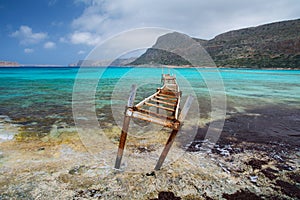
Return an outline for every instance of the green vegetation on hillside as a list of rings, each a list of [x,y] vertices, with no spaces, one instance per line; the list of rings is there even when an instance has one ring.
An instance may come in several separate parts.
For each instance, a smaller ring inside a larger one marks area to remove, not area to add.
[[[193,39],[202,45],[209,54],[216,64],[217,66],[236,67],[263,68],[300,68],[300,19],[294,20],[273,23],[254,27],[231,31],[221,34],[210,40],[204,40],[195,38]],[[159,37],[155,45],[149,49],[141,56],[136,60],[130,64],[134,65],[153,64],[178,65],[189,65],[189,62],[176,54],[165,51],[159,49],[155,49],[156,46],[163,46],[169,43],[173,43],[176,44],[179,33],[172,33]],[[177,51],[185,52],[186,47],[181,49],[180,48],[180,44],[178,44]]]

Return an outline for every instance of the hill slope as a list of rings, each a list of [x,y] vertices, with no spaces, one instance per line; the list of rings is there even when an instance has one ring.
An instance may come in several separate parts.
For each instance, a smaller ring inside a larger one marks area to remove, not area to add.
[[[221,34],[210,40],[204,40],[193,38],[202,45],[210,55],[218,67],[219,66],[237,67],[268,68],[300,68],[300,19],[292,20],[268,24],[254,27],[231,31]],[[166,45],[173,46],[169,43],[175,43],[179,33],[172,33],[160,37],[154,46],[146,51],[143,55],[130,64],[136,65],[147,64],[184,65],[189,64],[189,62],[177,55],[169,52],[156,49],[156,47]],[[177,48],[182,44],[176,44],[177,51],[181,51]],[[183,53],[184,48],[182,50]]]

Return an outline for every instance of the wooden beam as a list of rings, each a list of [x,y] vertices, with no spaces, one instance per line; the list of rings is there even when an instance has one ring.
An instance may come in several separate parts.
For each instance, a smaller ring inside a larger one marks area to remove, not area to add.
[[[159,100],[157,100],[153,98],[152,98],[149,100],[156,102],[167,105],[172,106],[176,106],[177,104],[176,103],[172,103]]]
[[[116,160],[115,164],[115,168],[118,169],[120,168],[122,158],[126,142],[129,125],[130,121],[130,117],[126,115],[125,115],[123,123],[123,125],[120,138],[118,151]],[[130,94],[128,100],[127,106],[125,110],[125,113],[129,108],[133,107],[136,94],[136,92],[137,88],[135,84],[133,85],[132,85]]]
[[[181,95],[180,97],[179,95],[176,108],[174,115],[175,119],[178,120],[179,111],[180,107],[179,107],[181,99]]]
[[[160,118],[166,118],[171,120],[175,119],[174,116],[170,116],[164,115],[149,111],[150,110],[147,110],[139,108],[136,110],[147,114],[148,114],[156,116]]]
[[[157,92],[150,96],[146,98],[135,106],[136,107],[141,107],[144,103],[148,101],[155,96],[159,94],[159,91],[157,91]]]
[[[173,112],[176,110],[172,108],[162,107],[164,106],[158,106],[155,104],[150,103],[146,102],[145,101],[145,105],[150,106],[156,107],[162,109]]]
[[[162,96],[172,98],[176,98],[178,97],[174,94],[175,95],[170,95],[162,93],[159,93],[158,96]]]
[[[167,127],[173,129],[178,129],[178,123],[175,123],[178,121],[171,120],[166,118],[164,119],[152,116],[147,115],[149,114],[144,114],[138,111],[133,111],[135,110],[128,109],[126,113],[126,115],[130,116],[131,117],[146,121]]]
[[[160,170],[161,167],[171,147],[173,143],[178,132],[178,130],[173,130],[171,133],[170,137],[169,137],[167,142],[163,150],[157,163],[155,167],[155,170]]]
[[[120,138],[118,151],[116,160],[115,164],[115,168],[118,169],[120,169],[121,162],[125,146],[127,137],[128,130],[130,121],[130,117],[129,116],[125,116],[124,119],[123,123],[123,127],[122,129]]]
[[[177,102],[177,99],[173,99],[160,96],[155,96],[154,98],[165,100],[175,102]],[[176,97],[175,96],[175,98],[176,98]]]

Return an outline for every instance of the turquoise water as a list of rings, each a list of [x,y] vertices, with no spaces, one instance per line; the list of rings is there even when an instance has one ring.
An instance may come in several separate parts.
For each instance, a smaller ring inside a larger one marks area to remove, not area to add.
[[[63,68],[0,68],[0,115],[6,115],[17,122],[29,127],[28,130],[43,132],[48,132],[52,124],[59,121],[63,121],[69,124],[73,124],[72,113],[72,97],[73,87],[79,68],[61,67]],[[238,107],[253,108],[256,106],[264,106],[280,105],[292,107],[299,109],[300,99],[300,70],[291,71],[285,70],[253,70],[231,69],[221,69],[217,72],[216,70],[208,69],[172,69],[170,73],[177,74],[179,85],[183,79],[189,83],[200,101],[204,102],[209,101],[209,91],[206,82],[223,81],[228,104],[230,108]],[[110,68],[88,68],[81,73],[80,77],[86,80],[87,86],[91,80],[100,79],[99,80],[96,95],[96,107],[101,115],[103,120],[110,121],[110,104],[124,104],[124,101],[111,101],[111,96],[117,84],[122,80],[129,85],[136,83],[151,82],[151,84],[146,84],[139,88],[137,99],[141,99],[154,91],[160,84],[162,68],[122,68],[112,67]],[[188,85],[182,84],[183,95],[188,95],[183,92],[188,90]],[[128,90],[124,90],[124,94],[128,94]],[[216,79],[220,75],[222,79]],[[103,74],[100,78],[98,74]],[[164,73],[168,72],[165,68]],[[37,121],[39,125],[35,125]]]

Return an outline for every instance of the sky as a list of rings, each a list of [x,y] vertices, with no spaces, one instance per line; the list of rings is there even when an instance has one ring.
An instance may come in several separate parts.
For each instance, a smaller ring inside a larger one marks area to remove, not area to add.
[[[171,29],[195,37],[203,39],[211,39],[219,34],[232,30],[260,25],[273,22],[300,18],[300,0],[253,0],[249,1],[233,0],[122,0],[0,0],[0,60],[16,61],[22,64],[35,64],[68,65],[86,57],[96,45],[121,32],[137,28],[150,27],[157,27]]]

